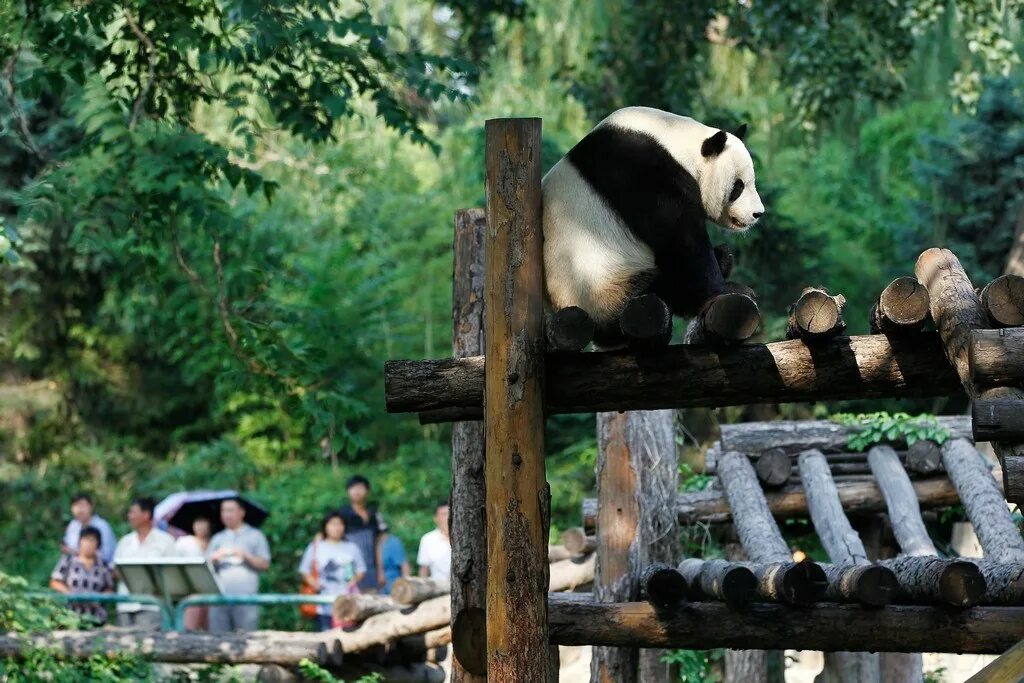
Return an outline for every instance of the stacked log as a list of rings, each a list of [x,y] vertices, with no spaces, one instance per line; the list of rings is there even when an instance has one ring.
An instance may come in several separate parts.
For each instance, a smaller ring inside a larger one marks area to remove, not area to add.
[[[714,524],[727,523],[733,521],[733,513],[722,489],[707,490],[678,494],[675,500],[674,507],[679,523],[683,525],[701,523]],[[850,514],[884,512],[886,508],[883,494],[874,480],[837,481],[836,486],[844,509]],[[764,496],[772,515],[778,519],[805,517],[808,513],[806,493],[801,485],[787,485],[780,490],[766,492]],[[959,500],[956,489],[946,477],[936,477],[912,482],[913,489],[922,509],[940,508],[958,504]],[[593,498],[585,498],[582,505],[583,527],[590,530],[595,528],[597,501]]]
[[[948,250],[933,248],[921,253],[914,270],[918,279],[929,288],[932,316],[946,351],[946,355],[967,393],[975,402],[975,427],[979,426],[978,403],[1004,403],[1024,407],[1024,391],[1014,386],[1003,386],[990,389],[980,388],[974,382],[970,362],[971,332],[988,327],[988,317],[982,304],[957,257]],[[1007,500],[1019,504],[1024,502],[1024,437],[1024,430],[1007,434],[1004,441],[993,441],[993,448],[1002,465],[1004,492]]]
[[[824,287],[806,287],[796,302],[791,306],[787,330],[787,339],[800,339],[807,343],[818,343],[840,335],[845,329],[846,325],[842,317],[842,312],[845,305],[845,297],[838,295],[833,296]]]
[[[883,291],[869,313],[871,333],[880,334],[906,334],[919,332],[930,317],[930,303],[928,290],[912,277],[900,277],[891,282]]]
[[[939,558],[935,547],[928,535],[921,517],[920,508],[911,483],[893,450],[886,446],[876,446],[869,451],[869,463],[885,498],[893,531],[904,555],[884,563],[899,577],[901,597],[906,601],[920,603],[943,603],[962,608],[978,604],[985,594],[986,586],[984,578],[976,565],[966,561]]]
[[[409,653],[423,652],[452,643],[453,629],[450,625],[450,584],[429,579],[409,577],[395,581],[391,597],[362,595],[337,597],[333,612],[341,618],[362,622],[336,637],[336,649],[339,654],[374,650],[367,656],[376,664],[408,663]],[[589,555],[552,562],[549,567],[550,592],[571,591],[593,583],[596,556]],[[472,651],[480,643],[466,642],[457,644],[465,652],[471,653],[467,660],[473,660]],[[328,638],[324,659],[329,663],[332,643]],[[419,647],[421,642],[429,643],[429,648]],[[456,628],[454,637],[459,638],[460,630]]]
[[[1024,277],[1013,274],[1004,274],[991,282],[981,290],[979,299],[992,327],[1015,327],[1024,325]]]

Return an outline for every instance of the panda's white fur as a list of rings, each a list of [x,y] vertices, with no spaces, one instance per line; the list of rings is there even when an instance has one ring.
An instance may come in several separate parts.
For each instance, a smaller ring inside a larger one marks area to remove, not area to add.
[[[600,325],[607,324],[617,317],[637,275],[656,270],[659,256],[634,224],[636,217],[624,217],[614,209],[615,203],[594,188],[573,162],[571,151],[547,173],[543,180],[544,255],[548,296],[555,309],[579,305]],[[729,133],[720,152],[710,156],[702,154],[702,145],[719,131],[689,118],[646,107],[629,107],[615,112],[598,124],[592,133],[633,131],[653,140],[665,150],[682,170],[696,181],[704,216],[729,231],[744,231],[753,225],[765,209],[756,191],[753,164],[749,153],[741,139]],[[743,189],[738,198],[728,201],[737,179],[743,182]],[[679,225],[678,230],[695,230],[695,226]],[[653,204],[661,201],[660,197],[652,197]]]

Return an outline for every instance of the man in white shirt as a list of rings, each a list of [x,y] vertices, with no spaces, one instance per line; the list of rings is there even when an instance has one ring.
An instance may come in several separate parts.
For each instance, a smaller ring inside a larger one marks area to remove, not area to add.
[[[134,500],[129,508],[127,519],[133,531],[121,538],[117,545],[114,555],[114,565],[129,559],[137,560],[141,559],[150,560],[174,556],[174,540],[171,535],[153,526],[153,511],[156,503],[152,498],[142,497]],[[117,603],[118,626],[127,627],[159,629],[161,625],[161,613],[156,606],[137,603]],[[118,592],[122,594],[131,593],[123,582],[119,582]]]
[[[449,517],[450,508],[447,502],[442,502],[436,507],[434,515],[435,529],[424,535],[421,539],[417,556],[417,563],[419,567],[419,576],[428,577],[441,581],[450,581],[451,559],[451,545],[450,540]]]

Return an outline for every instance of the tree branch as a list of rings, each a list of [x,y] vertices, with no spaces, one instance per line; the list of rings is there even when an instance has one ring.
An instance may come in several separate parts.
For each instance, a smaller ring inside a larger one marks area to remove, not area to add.
[[[13,53],[4,65],[2,76],[5,97],[17,124],[16,129],[17,134],[23,145],[44,164],[48,161],[48,157],[36,143],[32,135],[27,118],[17,101],[15,82],[16,63],[21,51],[24,28]]]
[[[131,116],[128,124],[129,130],[133,129],[145,111],[145,103],[154,85],[156,77],[157,52],[154,44],[150,38],[143,32],[126,7],[123,10],[126,22],[145,50],[148,62],[148,78],[145,84],[140,84],[140,91],[134,102]]]

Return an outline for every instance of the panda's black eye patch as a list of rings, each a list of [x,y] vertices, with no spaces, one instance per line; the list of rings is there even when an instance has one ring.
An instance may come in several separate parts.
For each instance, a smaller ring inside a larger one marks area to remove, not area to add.
[[[744,191],[745,185],[741,179],[737,179],[734,184],[729,197],[729,202],[733,202],[737,200]]]

